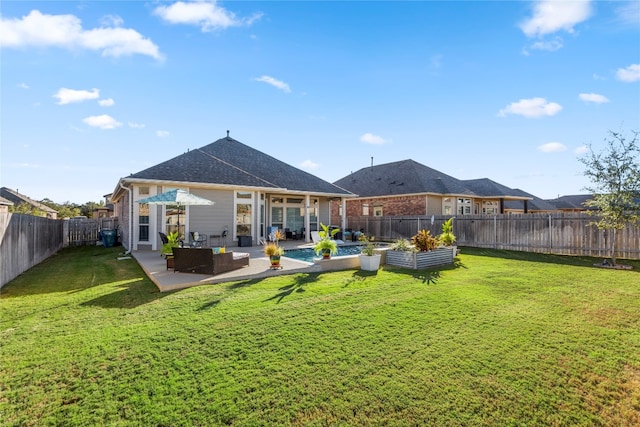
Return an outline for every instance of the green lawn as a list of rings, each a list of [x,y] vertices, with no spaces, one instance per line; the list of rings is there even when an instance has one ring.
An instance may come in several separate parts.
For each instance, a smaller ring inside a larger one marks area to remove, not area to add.
[[[0,299],[0,425],[160,425],[440,425],[586,425],[630,426],[640,424],[640,263],[634,262],[635,271],[615,271],[589,267],[595,260],[506,252],[463,249],[455,268],[417,272],[390,268],[371,274],[355,271],[288,276],[199,287],[161,295],[133,260],[115,260],[121,248],[88,247],[65,250],[3,287]]]

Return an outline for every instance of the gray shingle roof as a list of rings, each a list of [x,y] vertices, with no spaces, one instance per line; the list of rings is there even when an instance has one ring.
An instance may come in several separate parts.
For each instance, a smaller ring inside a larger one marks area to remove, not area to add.
[[[592,195],[588,194],[584,194],[582,195],[572,195],[562,196],[558,198],[554,199],[550,199],[546,201],[554,205],[558,209],[579,209],[584,210],[588,209],[582,204],[593,197]]]
[[[424,193],[430,193],[472,196],[476,195],[459,180],[436,170],[409,159],[401,161],[367,167],[342,178],[334,183],[334,184],[362,197]]]
[[[482,179],[464,180],[461,182],[477,194],[486,197],[533,197],[530,195],[525,195],[513,189],[491,180],[487,178],[480,178]]]
[[[131,175],[130,178],[185,182],[270,188],[317,193],[344,194],[348,196],[349,192],[317,177],[294,167],[273,157],[252,148],[230,137],[225,137],[203,147],[188,152],[174,158]]]
[[[26,203],[32,206],[37,208],[46,213],[53,214],[57,214],[57,211],[44,204],[30,198],[13,190],[3,186],[0,190],[0,196],[12,202],[17,206],[21,203]]]

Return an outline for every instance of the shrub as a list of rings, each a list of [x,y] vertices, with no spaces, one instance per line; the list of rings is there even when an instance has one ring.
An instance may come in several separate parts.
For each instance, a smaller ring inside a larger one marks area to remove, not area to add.
[[[390,244],[390,249],[392,250],[399,251],[412,252],[416,251],[415,247],[411,245],[410,241],[406,239],[397,239],[391,246]]]
[[[456,242],[456,237],[453,233],[453,218],[451,218],[442,224],[442,234],[438,235],[438,240],[443,244],[447,246],[451,246]]]
[[[422,229],[417,234],[412,237],[412,243],[416,246],[417,250],[423,252],[433,250],[439,246],[439,242],[437,238],[433,236],[431,236],[430,231]]]

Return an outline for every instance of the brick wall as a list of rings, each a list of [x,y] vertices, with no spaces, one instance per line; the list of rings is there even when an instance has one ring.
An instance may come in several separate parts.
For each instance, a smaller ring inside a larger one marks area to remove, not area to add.
[[[363,216],[363,205],[367,204],[369,207],[369,216],[374,216],[374,207],[381,206],[383,216],[426,215],[426,196],[422,195],[415,195],[411,196],[399,196],[380,198],[349,200],[346,201],[346,217],[359,217]],[[339,208],[341,205],[341,201],[334,201],[331,205],[331,216],[332,224],[340,224]],[[439,204],[437,210],[441,210]],[[429,204],[433,203],[432,199]]]

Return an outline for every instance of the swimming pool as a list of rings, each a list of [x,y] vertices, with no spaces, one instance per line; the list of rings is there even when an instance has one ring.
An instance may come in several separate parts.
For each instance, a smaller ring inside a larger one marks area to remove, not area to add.
[[[316,256],[315,251],[311,248],[307,248],[303,249],[295,249],[285,250],[283,256],[306,262],[313,263],[314,258],[321,258],[320,256]],[[338,246],[338,254],[331,256],[338,256],[355,255],[360,254],[363,247],[362,245],[350,245],[346,246]]]

